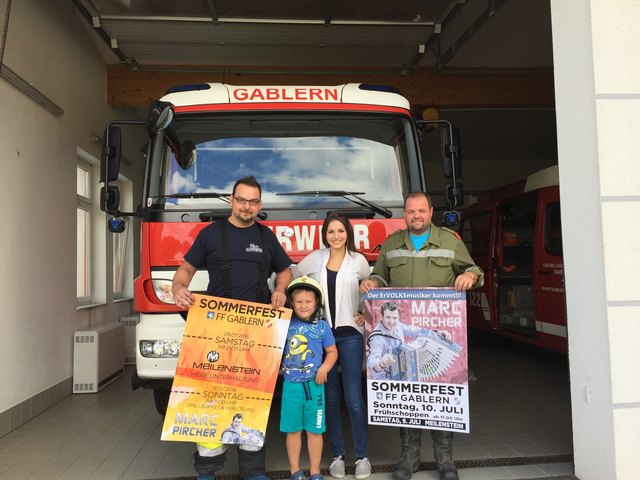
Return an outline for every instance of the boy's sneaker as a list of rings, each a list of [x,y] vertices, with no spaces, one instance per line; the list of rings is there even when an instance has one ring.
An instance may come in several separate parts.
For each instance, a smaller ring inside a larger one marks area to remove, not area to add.
[[[332,463],[330,464],[329,471],[330,475],[334,478],[340,479],[345,476],[345,463],[341,454],[337,456],[333,457]]]
[[[355,476],[356,480],[362,480],[368,478],[371,474],[371,465],[367,457],[356,460],[355,467]]]

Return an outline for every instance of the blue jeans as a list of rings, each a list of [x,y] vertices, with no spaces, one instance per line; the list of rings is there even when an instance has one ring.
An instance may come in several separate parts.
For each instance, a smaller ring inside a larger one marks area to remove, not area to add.
[[[334,455],[345,455],[345,444],[342,432],[341,403],[341,388],[338,370],[339,363],[342,370],[342,385],[344,389],[345,401],[351,422],[352,434],[355,452],[357,457],[367,457],[368,447],[367,415],[362,392],[362,370],[364,351],[364,339],[362,334],[339,337],[336,337],[336,345],[338,352],[338,361],[330,371],[325,385],[326,407],[326,422],[329,439]]]

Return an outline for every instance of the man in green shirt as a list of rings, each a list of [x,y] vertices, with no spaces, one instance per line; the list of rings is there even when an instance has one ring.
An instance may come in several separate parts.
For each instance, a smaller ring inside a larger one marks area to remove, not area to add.
[[[405,198],[404,215],[407,229],[398,231],[390,235],[383,244],[370,278],[362,281],[360,291],[364,293],[373,288],[384,287],[452,287],[457,291],[465,291],[469,289],[482,286],[484,275],[482,271],[473,261],[466,247],[456,232],[431,224],[433,209],[430,197],[425,192],[412,192]],[[401,457],[392,474],[393,480],[408,480],[420,467],[421,429],[400,428],[402,453]],[[459,480],[458,473],[453,461],[453,432],[432,430],[433,449],[440,480]]]

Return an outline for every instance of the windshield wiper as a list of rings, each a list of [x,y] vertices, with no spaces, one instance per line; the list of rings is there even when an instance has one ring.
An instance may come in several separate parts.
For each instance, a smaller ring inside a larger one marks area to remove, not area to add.
[[[276,193],[276,195],[297,196],[328,196],[341,197],[363,207],[368,207],[386,218],[392,218],[393,213],[389,210],[365,199],[360,197],[359,195],[365,195],[365,192],[351,192],[335,190],[324,190],[322,191],[310,191],[290,192]]]
[[[169,198],[174,199],[185,199],[208,198],[217,198],[229,204],[229,198],[231,194],[227,193],[209,192],[193,192],[191,193],[179,193],[163,195],[155,196],[150,198],[157,199],[165,199]]]

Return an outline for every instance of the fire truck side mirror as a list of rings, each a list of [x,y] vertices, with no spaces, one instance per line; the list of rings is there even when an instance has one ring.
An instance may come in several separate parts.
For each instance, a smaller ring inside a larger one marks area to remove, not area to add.
[[[463,187],[462,183],[458,182],[454,185],[451,183],[445,183],[445,201],[451,210],[452,209],[463,204],[464,200],[464,196]]]
[[[101,209],[111,215],[118,215],[118,211],[120,200],[120,194],[118,186],[105,186],[101,188],[100,201]]]
[[[117,180],[119,174],[121,154],[121,130],[119,126],[109,124],[106,128],[103,137],[104,138],[102,148],[101,157],[100,182],[107,184]]]
[[[155,101],[150,104],[148,117],[147,118],[147,125],[150,133],[155,133],[168,127],[173,118],[173,108],[171,104],[167,102]]]
[[[459,131],[458,127],[449,125],[448,127],[441,128],[441,143],[442,149],[443,171],[445,178],[458,178],[462,177],[462,163],[461,146],[459,140]]]
[[[197,151],[196,147],[192,141],[186,139],[180,146],[179,151],[177,155],[177,162],[182,169],[187,170],[193,166],[197,159]]]

